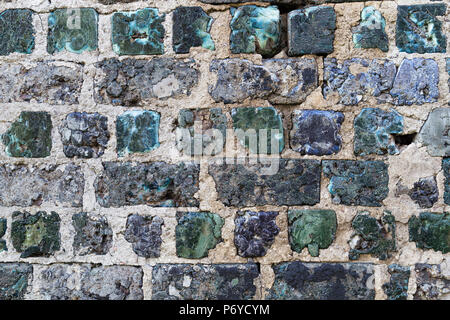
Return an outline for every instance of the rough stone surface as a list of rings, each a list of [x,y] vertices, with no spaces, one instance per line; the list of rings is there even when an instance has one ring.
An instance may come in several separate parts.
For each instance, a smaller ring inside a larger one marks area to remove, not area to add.
[[[98,266],[85,264],[78,266],[72,266],[64,264],[56,264],[45,268],[39,273],[40,281],[39,294],[42,299],[47,300],[143,300],[142,282],[143,272],[141,267],[125,266]]]
[[[146,8],[132,12],[118,12],[113,14],[112,21],[112,46],[115,53],[119,55],[160,55],[164,53],[164,39],[165,31],[162,23],[165,19],[165,15],[159,15],[159,10],[154,8]]]
[[[32,265],[24,263],[0,263],[0,300],[21,300],[24,298],[24,294],[27,292],[29,283],[32,276],[33,270]]]
[[[116,163],[118,162],[103,162],[104,171],[96,179],[94,185],[97,202],[104,208],[146,204],[150,206],[163,207],[198,207],[198,201],[193,195],[198,191],[199,175],[199,165],[191,162],[176,164],[168,164],[164,162],[143,163],[135,164],[128,162]]]
[[[203,264],[192,265],[184,264],[158,264],[153,268],[152,279],[152,299],[157,300],[246,300],[253,299],[256,293],[256,288],[254,282],[259,275],[258,266],[255,264],[211,264],[207,265]]]
[[[331,245],[335,238],[337,226],[337,222],[336,213],[332,210],[291,210],[288,212],[289,232],[289,242],[293,251],[300,252],[307,246],[310,255],[314,257],[319,257],[319,249],[326,249]]]
[[[114,58],[101,61],[96,64],[98,71],[94,80],[94,98],[97,103],[127,106],[143,105],[152,98],[165,99],[172,97],[177,97],[191,94],[191,89],[197,85],[200,76],[199,72],[196,68],[194,60],[190,59],[182,60],[171,58],[154,58],[150,60],[126,59],[120,61]]]
[[[266,255],[267,251],[272,245],[276,237],[279,233],[280,229],[277,225],[275,220],[278,215],[278,212],[269,211],[271,212],[263,211],[258,212],[248,211],[237,212],[235,220],[234,241],[239,256],[244,257],[261,257]]]
[[[98,43],[98,14],[93,8],[79,8],[75,9],[58,9],[50,13],[48,20],[48,25],[49,27],[47,41],[47,51],[51,54],[65,50],[74,53],[81,53],[85,51],[92,51],[97,49]]]
[[[112,246],[113,232],[106,218],[102,216],[94,214],[89,214],[85,212],[81,212],[72,216],[72,221],[75,231],[75,235],[73,245],[74,253],[81,256],[91,254],[106,255]]]
[[[413,187],[408,193],[411,199],[415,201],[419,206],[421,208],[431,208],[438,200],[439,195],[437,182],[436,177],[432,176],[430,177],[422,178],[415,182]]]
[[[162,218],[157,216],[144,216],[136,214],[133,214],[127,217],[126,230],[124,236],[126,240],[132,244],[133,251],[140,257],[151,258],[156,258],[160,256],[160,253],[162,241],[161,234],[162,236],[162,226],[164,222]]]
[[[382,205],[382,201],[388,196],[388,183],[389,179],[387,165],[381,161],[364,161],[342,160],[324,160],[322,163],[325,176],[330,179],[328,186],[328,191],[330,192],[333,202],[337,204],[362,206],[379,207]]]
[[[333,7],[322,6],[312,7],[291,11],[288,16],[288,44],[289,48],[288,53],[290,56],[294,56],[308,54],[328,54],[333,52],[333,47],[334,35],[336,27],[336,15]]]
[[[415,265],[416,280],[417,288],[415,293],[413,297],[415,301],[416,300],[448,300],[450,292],[450,276],[446,270],[440,265],[432,265],[419,263]]]
[[[6,240],[2,239],[1,238],[6,234],[7,226],[7,220],[4,218],[0,218],[0,253],[3,251],[7,251],[7,247]]]
[[[15,63],[4,63],[0,65],[0,103],[23,102],[30,102],[47,103],[59,105],[64,104],[78,104],[83,80],[83,67],[78,64],[71,64],[57,65],[51,62],[44,61],[28,67]]]
[[[419,137],[423,145],[426,145],[428,153],[432,156],[439,156],[441,157],[450,156],[450,108],[438,108],[431,111],[426,121],[422,127],[420,131]]]
[[[446,5],[443,3],[436,3],[434,4],[426,4],[403,6],[405,5],[398,6],[398,12],[396,28],[396,44],[401,52],[414,53],[446,53],[446,37],[442,27],[442,22],[436,17],[446,15]]]
[[[387,296],[388,300],[406,300],[408,296],[408,289],[410,274],[410,267],[404,267],[394,264],[388,266],[388,271],[390,275],[390,279],[388,283],[383,284],[382,288]]]
[[[0,13],[0,55],[3,56],[16,52],[24,54],[30,54],[33,50],[35,46],[35,31],[33,25],[33,11],[26,9],[9,9],[11,10],[6,10]]]
[[[177,7],[173,13],[173,50],[177,53],[189,53],[191,47],[202,47],[211,50],[215,50],[215,46],[210,34],[209,35],[213,21],[213,19],[203,11],[202,7]]]
[[[200,259],[208,256],[209,250],[214,249],[219,242],[222,242],[222,228],[225,220],[216,214],[207,212],[190,212],[184,213],[178,212],[177,217],[178,223],[175,230],[176,238],[176,246],[177,256],[179,257],[191,259]]]
[[[37,158],[44,158],[49,156],[51,151],[52,145],[51,133],[52,129],[52,123],[50,114],[46,112],[28,112],[24,111],[20,113],[19,117],[2,136],[2,141],[6,147],[5,151],[8,156],[14,157]]]
[[[368,212],[359,212],[352,222],[352,227],[354,231],[348,242],[350,247],[349,256],[349,260],[358,260],[361,254],[369,254],[382,260],[385,260],[391,257],[391,252],[395,252],[397,250],[396,243],[396,228],[395,217],[389,212],[384,212],[382,218],[378,220],[370,215]]]
[[[445,178],[444,185],[444,203],[446,204],[450,204],[450,158],[444,158],[442,161],[442,170]]]
[[[110,136],[108,128],[108,118],[98,113],[74,112],[69,114],[68,114],[59,127],[59,131],[63,145],[63,151],[66,156],[70,158],[78,157],[81,158],[97,158],[103,155],[108,143]]]
[[[258,53],[265,57],[270,57],[275,55],[280,49],[281,33],[281,23],[280,12],[276,6],[262,7],[250,5],[230,9],[232,17],[230,24],[231,29],[230,42],[230,49],[232,53]]]
[[[402,116],[394,110],[386,111],[376,108],[364,108],[354,121],[354,128],[355,132],[354,143],[354,152],[356,156],[366,156],[372,154],[382,155],[387,154],[394,155],[399,153],[399,150],[396,145],[394,135],[402,133],[404,128],[404,121]]]
[[[209,164],[209,173],[213,178],[215,182],[219,200],[226,206],[231,206],[242,207],[260,205],[313,205],[319,202],[320,194],[320,162],[316,160],[292,160],[282,159],[274,161],[270,161],[270,159],[262,159],[262,163],[245,165],[236,163],[230,164],[225,163],[219,164],[212,161]],[[276,164],[279,170],[274,174],[269,170],[264,169],[263,163]]]
[[[387,52],[389,48],[389,40],[387,35],[385,31],[386,22],[382,14],[372,6],[366,6],[361,12],[361,19],[360,24],[352,29],[353,36],[353,40],[355,48],[378,48],[383,51]]]
[[[409,241],[413,241],[416,243],[416,247],[425,250],[433,249],[435,251],[440,251],[444,254],[450,252],[450,213],[445,212],[443,213],[421,212],[419,217],[413,216],[408,220],[409,230]]]
[[[290,133],[290,143],[293,150],[302,154],[315,155],[319,156],[324,155],[329,155],[338,153],[341,149],[342,143],[342,138],[340,134],[341,126],[344,120],[344,114],[340,112],[316,110],[295,110],[292,117],[293,127]]]
[[[118,155],[122,156],[134,153],[142,153],[149,152],[159,147],[159,129],[160,117],[159,113],[152,111],[128,111],[117,117],[116,122],[117,150]]]
[[[227,127],[227,119],[226,115],[221,108],[213,108],[209,109],[183,109],[179,112],[177,121],[176,136],[177,149],[185,155],[191,156],[196,155],[216,155],[221,153],[226,143]],[[197,123],[201,128],[197,129],[196,128]]]
[[[278,154],[282,152],[284,148],[284,134],[282,118],[279,113],[275,108],[271,107],[245,108],[233,108],[231,112],[234,131],[240,144],[246,148],[252,153],[265,154]]]
[[[375,297],[375,291],[373,288],[373,279],[374,269],[372,264],[346,263],[341,264],[335,263],[304,263],[297,261],[277,264],[272,266],[275,274],[275,280],[266,298],[280,300],[373,300]]]
[[[0,166],[0,205],[8,207],[17,206],[24,207],[35,206],[39,206],[43,203],[59,205],[65,207],[81,207],[83,203],[84,184],[85,182],[83,174],[80,167],[73,164],[68,164],[64,166],[49,165],[41,167],[21,165],[12,166],[6,164]]]
[[[56,252],[60,250],[61,243],[60,234],[60,216],[55,212],[48,213],[41,211],[32,216],[27,212],[21,212],[17,211],[12,213],[11,237],[12,243],[16,251],[21,253],[20,257],[23,258],[45,256],[43,257],[48,257]]]

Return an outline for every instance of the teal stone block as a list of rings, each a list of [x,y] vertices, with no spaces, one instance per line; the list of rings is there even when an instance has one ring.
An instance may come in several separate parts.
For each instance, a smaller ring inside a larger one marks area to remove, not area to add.
[[[146,8],[132,12],[118,12],[113,15],[112,20],[112,44],[114,52],[120,55],[162,55],[164,52],[164,38],[165,30],[162,23],[165,19],[165,15],[159,15],[159,10],[152,8]]]
[[[51,54],[65,50],[70,52],[79,54],[85,51],[95,51],[98,47],[98,14],[93,8],[78,8],[76,9],[58,9],[50,13],[48,20],[48,34],[47,51]]]
[[[398,11],[396,27],[396,44],[400,52],[415,53],[445,53],[447,42],[442,23],[437,17],[446,15],[446,5],[442,3],[436,3],[434,4],[426,4],[403,6],[398,6]]]
[[[425,250],[433,249],[435,251],[440,251],[444,254],[450,252],[450,213],[446,212],[442,213],[422,212],[419,217],[413,216],[408,220],[409,234],[409,241],[413,241],[416,243],[416,247]]]
[[[378,48],[383,51],[387,53],[389,46],[389,42],[388,37],[385,31],[386,22],[384,18],[381,13],[372,6],[368,6],[363,9],[361,13],[361,21],[359,25],[352,30],[353,34],[353,40],[355,48]]]
[[[123,156],[127,154],[148,152],[159,147],[159,129],[160,117],[159,113],[152,111],[128,111],[117,117],[116,125],[117,145],[117,152],[119,156]]]
[[[6,10],[0,13],[0,55],[5,56],[15,52],[26,54],[30,54],[33,50],[35,46],[35,31],[33,25],[33,11],[26,9],[9,9],[11,10]]]
[[[258,53],[265,57],[270,57],[279,52],[281,41],[281,23],[280,12],[276,6],[260,7],[253,5],[248,5],[237,8],[230,8],[232,19],[230,25],[231,28],[230,43],[232,53]]]
[[[280,115],[276,109],[272,107],[259,107],[255,108],[250,107],[246,108],[234,108],[231,113],[233,121],[233,129],[240,143],[252,153],[267,154],[274,154],[281,153],[284,148],[284,133],[282,119]]]

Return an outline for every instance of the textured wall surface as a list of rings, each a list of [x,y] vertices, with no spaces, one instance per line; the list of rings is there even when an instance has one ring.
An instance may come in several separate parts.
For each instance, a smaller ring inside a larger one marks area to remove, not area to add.
[[[240,1],[236,0],[0,0],[0,299],[450,299],[450,54],[450,3],[446,1],[408,0],[363,2],[339,0]]]

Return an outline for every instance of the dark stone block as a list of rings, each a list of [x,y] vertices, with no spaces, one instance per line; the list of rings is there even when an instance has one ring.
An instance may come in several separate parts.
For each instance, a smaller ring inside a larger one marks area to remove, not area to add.
[[[436,300],[445,299],[448,295],[450,286],[450,282],[447,271],[440,266],[442,265],[438,265],[422,264],[420,263],[415,265],[416,283],[417,287],[416,291],[413,296],[413,300]],[[445,265],[442,266],[445,268]]]
[[[1,238],[6,234],[7,226],[7,220],[4,218],[0,218],[0,253],[3,251],[7,251],[7,249],[6,240],[2,239]]]
[[[408,193],[411,199],[415,201],[421,208],[431,208],[437,202],[439,194],[438,192],[438,188],[437,184],[436,177],[432,176],[433,177],[420,178],[419,181],[415,182],[413,187]]]
[[[106,218],[102,216],[82,212],[72,216],[73,225],[75,230],[75,236],[73,244],[74,253],[82,256],[90,254],[103,255],[107,254],[112,246],[113,236],[113,232]]]
[[[9,9],[0,13],[0,55],[5,56],[15,52],[25,54],[29,54],[34,50],[35,44],[35,31],[33,25],[33,11],[26,9]]]
[[[390,275],[390,281],[382,285],[384,291],[387,296],[388,300],[407,300],[408,295],[407,291],[408,291],[409,280],[410,274],[410,267],[404,267],[394,264],[388,266],[388,271]]]
[[[156,258],[160,256],[160,252],[162,241],[161,234],[162,236],[162,226],[164,222],[162,218],[157,216],[142,216],[137,214],[133,214],[127,217],[126,230],[124,236],[126,240],[132,244],[133,251],[140,257],[151,258]]]
[[[450,158],[444,158],[442,161],[442,170],[444,174],[445,179],[444,184],[444,203],[450,205]]]
[[[0,263],[0,300],[23,300],[24,296],[28,289],[28,285],[33,272],[33,268],[31,264],[21,263]]]
[[[416,242],[416,247],[425,250],[433,249],[435,251],[440,251],[444,254],[450,252],[450,213],[445,212],[443,213],[421,212],[419,217],[413,216],[408,220],[409,230],[409,241],[413,241]]]

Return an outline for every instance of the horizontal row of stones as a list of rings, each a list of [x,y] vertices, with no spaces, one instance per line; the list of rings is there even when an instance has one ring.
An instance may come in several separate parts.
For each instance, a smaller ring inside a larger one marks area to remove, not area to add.
[[[139,300],[144,298],[143,284],[144,280],[144,268],[133,266],[103,266],[87,264],[54,264],[50,266],[43,266],[24,263],[0,263],[0,300],[25,299],[32,293],[42,299],[75,300],[81,299],[86,300]],[[375,298],[375,266],[369,263],[306,263],[295,261],[271,265],[275,276],[271,289],[265,289],[265,298],[280,300],[288,299],[311,300],[371,300]],[[258,290],[255,284],[261,276],[258,264],[247,263],[245,264],[156,264],[151,270],[151,299],[158,300],[178,299],[191,300],[240,300],[257,298]],[[450,283],[441,265],[419,264],[410,267],[393,264],[388,267],[389,280],[382,284],[382,288],[389,300],[407,300],[411,276],[414,272],[416,290],[412,297],[416,300],[432,300],[442,298],[447,294]]]
[[[375,104],[409,105],[431,103],[437,102],[439,98],[439,74],[449,70],[439,70],[439,64],[433,59],[417,58],[403,59],[398,67],[394,61],[386,59],[370,59],[354,58],[340,62],[333,58],[324,58],[324,63],[322,91],[324,98],[329,100],[338,98],[337,102],[346,105],[354,105],[371,100]],[[95,63],[95,75],[93,81],[93,99],[95,103],[118,106],[147,106],[156,100],[166,101],[170,98],[182,98],[190,95],[199,84],[200,74],[198,63],[192,59],[156,58],[143,60],[128,58],[121,60],[111,58]],[[319,85],[319,69],[315,60],[310,58],[265,59],[261,66],[244,59],[233,59],[212,60],[210,67],[211,77],[216,83],[210,83],[208,93],[216,103],[241,103],[248,99],[264,99],[273,104],[301,104]],[[81,64],[67,63],[63,65],[50,61],[41,61],[26,66],[19,63],[0,64],[0,103],[27,102],[74,105],[79,103],[84,77],[85,67]],[[449,57],[445,67],[450,68]]]
[[[231,8],[231,21],[230,48],[232,53],[257,53],[269,58],[280,52],[283,46],[283,32],[281,15],[277,6],[262,7],[253,5],[246,5],[236,8]],[[442,22],[436,17],[445,15],[447,6],[443,3],[398,6],[398,12],[396,30],[396,44],[401,52],[414,53],[446,53],[446,35],[442,30]],[[114,52],[119,55],[148,55],[163,54],[165,30],[163,26],[165,14],[160,15],[157,8],[147,8],[131,12],[115,12],[112,17],[112,34],[111,39]],[[336,27],[336,16],[333,6],[315,6],[292,11],[288,14],[287,23],[288,55],[293,56],[308,54],[328,54],[333,52],[334,35]],[[97,50],[98,46],[98,14],[93,8],[79,8],[77,9],[58,9],[50,13],[48,20],[48,36],[47,51],[51,54],[65,50],[75,53]],[[173,12],[173,50],[177,53],[189,53],[191,47],[201,47],[215,51],[215,44],[210,34],[213,18],[206,14],[201,7],[178,7]],[[1,13],[0,55],[7,55],[14,52],[31,53],[35,45],[32,11],[28,9],[10,9]],[[352,29],[354,48],[377,48],[386,52],[389,48],[389,40],[385,31],[386,21],[380,12],[370,5],[362,9],[360,24]]]
[[[14,211],[12,215],[10,236],[14,249],[21,254],[20,258],[39,257],[48,257],[61,250],[61,219],[57,213],[40,211],[34,215],[24,212]],[[178,224],[175,229],[176,247],[176,255],[181,258],[198,259],[208,257],[208,252],[222,242],[222,229],[226,220],[217,214],[209,212],[178,212],[176,216]],[[397,251],[396,222],[392,213],[384,211],[383,217],[377,220],[367,212],[359,212],[352,221],[353,232],[349,240],[349,260],[357,260],[361,255],[368,254],[381,260],[392,258],[392,253]],[[318,257],[321,249],[328,249],[335,240],[337,225],[336,213],[332,210],[293,210],[288,210],[288,229],[290,246],[293,251],[301,253],[305,247],[312,257]],[[239,211],[235,217],[234,242],[238,255],[246,258],[263,257],[271,247],[280,231],[275,219],[280,212],[272,211]],[[106,217],[96,214],[81,212],[72,216],[72,226],[75,231],[73,242],[73,254],[78,256],[107,254],[113,245],[113,231]],[[419,217],[413,216],[409,219],[409,240],[416,243],[416,247],[425,250],[441,251],[444,255],[450,251],[450,213],[442,213],[422,212]],[[140,257],[151,258],[160,258],[164,220],[158,216],[144,216],[137,214],[130,214],[127,219],[124,235],[125,240],[131,243],[133,251]],[[1,238],[7,233],[7,218],[0,218],[0,253],[8,250],[7,242]]]

